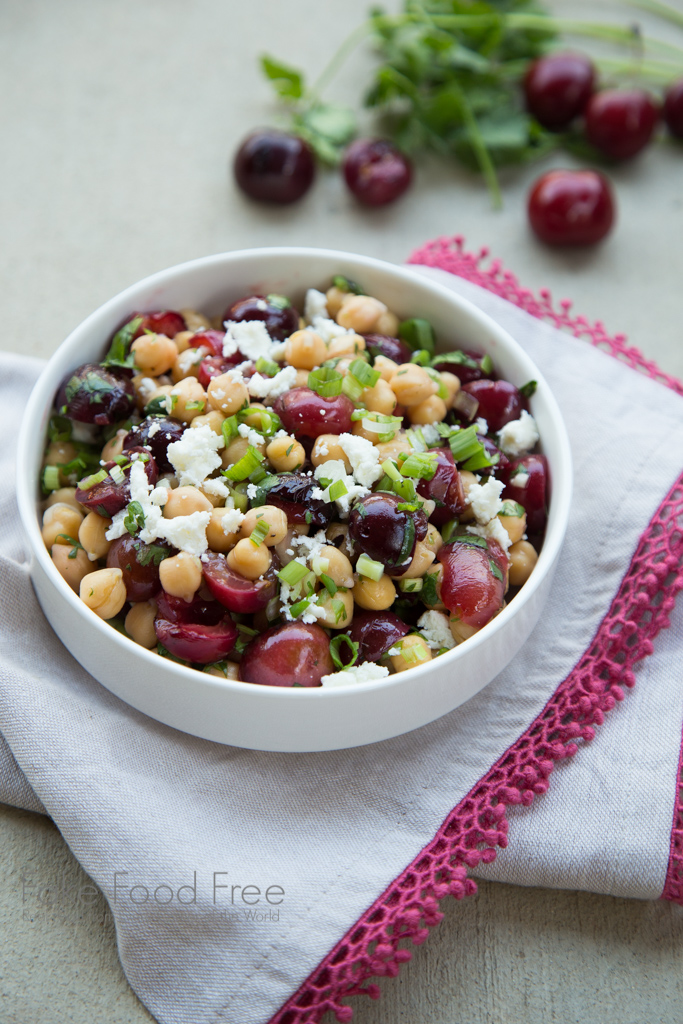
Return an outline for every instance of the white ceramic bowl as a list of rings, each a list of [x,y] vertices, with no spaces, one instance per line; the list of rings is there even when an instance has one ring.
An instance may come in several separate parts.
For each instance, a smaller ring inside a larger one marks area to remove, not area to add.
[[[377,260],[328,250],[276,248],[233,252],[203,258],[160,272],[130,287],[95,311],[66,339],[47,364],[29,400],[20,436],[18,494],[20,512],[30,546],[32,579],[41,607],[63,644],[98,681],[123,700],[156,720],[203,738],[248,748],[292,752],[317,751],[362,745],[393,737],[433,721],[472,697],[506,666],[527,638],[543,610],[566,529],[571,493],[571,458],[567,434],[557,405],[542,375],[518,344],[490,318],[445,288],[404,269]],[[531,403],[550,468],[552,491],[546,539],[533,575],[510,604],[473,638],[428,664],[380,681],[344,688],[278,688],[224,680],[182,666],[139,647],[86,607],[61,577],[42,541],[37,506],[45,431],[57,387],[67,373],[83,362],[101,360],[113,331],[135,310],[192,307],[213,316],[242,295],[272,292],[288,294],[298,305],[307,287],[324,287],[334,273],[360,281],[367,292],[381,299],[401,317],[423,316],[433,323],[444,350],[460,346],[490,353],[498,374],[518,385],[535,378],[539,384]]]

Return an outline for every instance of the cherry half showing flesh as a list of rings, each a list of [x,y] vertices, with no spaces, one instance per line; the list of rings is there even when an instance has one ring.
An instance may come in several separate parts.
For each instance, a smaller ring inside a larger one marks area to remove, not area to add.
[[[443,566],[443,578],[441,584],[441,598],[451,614],[464,624],[478,629],[484,626],[501,609],[507,584],[508,562],[506,554],[497,542],[489,538],[484,542],[479,538],[468,538],[444,545],[436,556]]]
[[[264,685],[284,687],[298,686],[307,688],[321,686],[321,676],[335,672],[329,648],[329,636],[319,625],[294,622],[269,628],[246,647],[240,663],[240,675],[243,681]]]

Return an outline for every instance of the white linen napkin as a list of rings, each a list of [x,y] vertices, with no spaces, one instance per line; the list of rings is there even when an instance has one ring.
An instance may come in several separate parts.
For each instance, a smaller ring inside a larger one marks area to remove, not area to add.
[[[350,961],[339,955],[328,982],[306,987],[306,979],[433,839],[446,818],[536,718],[591,644],[647,527],[683,468],[683,398],[603,353],[542,323],[497,297],[439,270],[413,269],[437,278],[497,318],[537,362],[554,390],[570,432],[576,476],[570,527],[547,610],[528,642],[504,672],[467,704],[429,726],[390,741],[348,751],[296,755],[246,751],[193,738],[150,720],[108,693],[75,662],[45,622],[31,588],[13,492],[13,437],[39,364],[17,356],[2,356],[0,415],[5,439],[0,458],[4,487],[0,495],[0,733],[0,799],[50,815],[84,868],[111,903],[124,972],[139,997],[162,1024],[264,1024],[268,1021],[314,1022],[348,992]],[[675,664],[683,645],[683,619],[680,612],[636,672],[637,686],[606,718],[595,739],[551,773],[549,793],[510,813],[510,846],[480,873],[525,884],[580,888],[644,898],[660,896],[666,878],[683,717],[683,696]],[[291,1001],[301,985],[305,998],[299,1011]]]

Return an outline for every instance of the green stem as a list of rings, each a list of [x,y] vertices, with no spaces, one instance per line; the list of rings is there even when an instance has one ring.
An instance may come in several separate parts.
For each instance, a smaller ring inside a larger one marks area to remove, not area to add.
[[[603,70],[607,73],[622,76],[635,75],[640,78],[651,79],[658,82],[668,83],[678,77],[683,77],[683,65],[678,65],[666,62],[646,61],[636,61],[626,62],[612,58],[601,58],[593,58],[593,62],[599,70]]]
[[[373,21],[366,21],[357,27],[342,43],[312,86],[310,92],[312,96],[316,99],[336,73],[353,50],[373,28]]]
[[[683,12],[659,0],[626,0],[627,3],[636,8],[655,14],[663,19],[679,26],[683,28]]]
[[[494,209],[501,209],[503,204],[501,191],[494,165],[487,147],[482,136],[475,116],[462,90],[457,88],[463,114],[464,121],[469,133],[470,141],[480,168],[490,192]]]

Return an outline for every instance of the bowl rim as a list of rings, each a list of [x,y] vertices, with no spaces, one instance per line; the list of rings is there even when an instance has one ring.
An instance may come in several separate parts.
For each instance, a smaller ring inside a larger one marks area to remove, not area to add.
[[[75,348],[99,321],[127,303],[136,308],[134,299],[144,291],[180,280],[187,274],[211,267],[265,258],[323,258],[352,263],[404,279],[409,286],[417,284],[454,304],[494,335],[503,348],[511,352],[518,363],[525,364],[529,378],[537,381],[552,420],[561,457],[553,468],[551,503],[552,517],[533,573],[511,602],[466,642],[468,653],[485,643],[528,603],[556,562],[567,529],[573,483],[571,450],[566,427],[556,400],[543,374],[512,335],[473,303],[431,277],[417,275],[412,269],[368,256],[319,247],[276,246],[234,250],[201,257],[156,272],[132,284],[99,306],[74,328],[52,354],[31,391],[22,420],[18,442],[17,466],[29,466],[33,427],[42,421],[47,401],[52,399],[61,380],[55,376],[55,368],[67,348]],[[17,495],[20,517],[31,547],[31,554],[66,600],[84,618],[84,627],[93,627],[111,642],[121,646],[123,656],[134,653],[147,665],[158,667],[159,655],[140,646],[98,616],[84,604],[59,573],[42,539],[36,508],[38,477],[31,466],[31,472],[17,473]],[[261,699],[284,700],[350,700],[358,691],[381,690],[394,686],[398,678],[395,673],[383,678],[342,687],[278,687],[220,678],[165,658],[165,668],[174,675],[213,690],[257,696]],[[425,677],[433,669],[436,659],[399,674],[402,685]],[[456,664],[465,645],[461,644],[437,658],[442,668]]]

